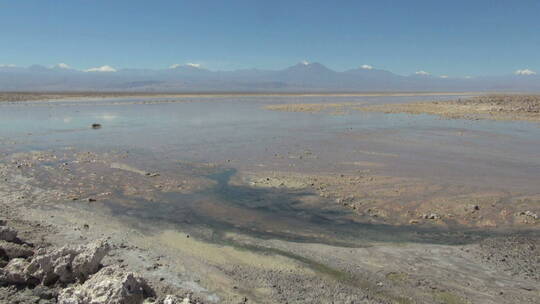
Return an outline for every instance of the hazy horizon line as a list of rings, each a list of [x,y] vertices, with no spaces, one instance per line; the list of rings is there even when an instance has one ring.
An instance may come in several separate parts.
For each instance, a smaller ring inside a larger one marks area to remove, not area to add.
[[[93,73],[113,73],[126,70],[157,71],[162,71],[173,70],[183,68],[191,68],[197,70],[212,72],[233,72],[250,70],[274,72],[284,70],[296,66],[303,65],[307,66],[312,65],[320,65],[329,70],[336,73],[341,73],[353,70],[380,71],[390,72],[392,74],[405,77],[410,76],[423,76],[441,78],[473,78],[480,77],[503,76],[513,75],[526,76],[533,76],[539,74],[529,67],[522,67],[504,74],[484,74],[452,76],[445,74],[435,74],[428,71],[430,69],[419,69],[408,74],[399,74],[392,71],[391,69],[381,68],[368,64],[362,64],[342,70],[333,69],[320,62],[311,62],[304,60],[294,64],[274,69],[257,68],[253,67],[252,68],[222,69],[212,69],[205,66],[201,63],[185,62],[187,63],[173,63],[166,67],[148,68],[114,67],[114,65],[107,64],[86,68],[78,68],[62,62],[51,65],[47,65],[36,63],[24,66],[13,64],[0,64],[0,68],[19,68],[28,69],[34,67],[39,67],[51,70],[58,70],[73,71]]]

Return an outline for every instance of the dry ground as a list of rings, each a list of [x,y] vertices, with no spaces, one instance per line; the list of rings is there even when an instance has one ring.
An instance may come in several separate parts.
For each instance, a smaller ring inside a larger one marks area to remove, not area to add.
[[[358,110],[370,112],[398,113],[419,114],[428,114],[437,115],[446,118],[477,119],[508,120],[518,120],[540,122],[540,95],[490,95],[488,96],[481,96],[468,99],[460,99],[452,101],[442,102],[422,102],[402,104],[393,104],[373,105],[358,107]]]

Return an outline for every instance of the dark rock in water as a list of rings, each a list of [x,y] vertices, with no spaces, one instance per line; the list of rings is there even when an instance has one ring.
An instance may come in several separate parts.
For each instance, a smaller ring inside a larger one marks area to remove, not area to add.
[[[95,123],[91,125],[92,129],[99,129],[103,126],[102,125],[98,123]]]
[[[465,211],[468,213],[474,213],[480,210],[480,207],[478,205],[472,204],[470,205],[469,205],[465,207]]]

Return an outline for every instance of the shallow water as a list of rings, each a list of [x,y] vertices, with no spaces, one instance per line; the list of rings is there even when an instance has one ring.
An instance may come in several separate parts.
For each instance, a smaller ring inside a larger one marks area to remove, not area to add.
[[[359,246],[358,240],[397,241],[404,240],[458,242],[456,237],[442,232],[377,225],[360,224],[347,219],[343,210],[329,208],[307,208],[297,206],[297,198],[302,192],[250,188],[229,185],[226,181],[235,170],[291,170],[288,160],[295,159],[294,171],[309,172],[355,173],[359,170],[351,162],[381,163],[375,170],[381,174],[429,179],[441,183],[457,183],[537,194],[540,177],[540,128],[535,123],[489,121],[445,120],[432,116],[353,112],[343,115],[280,112],[263,109],[264,105],[286,103],[315,103],[332,102],[385,103],[451,99],[451,96],[386,97],[242,97],[192,98],[187,101],[172,103],[157,99],[138,99],[10,104],[0,104],[0,145],[5,153],[21,151],[57,149],[65,147],[94,151],[129,151],[140,158],[140,162],[147,168],[165,169],[171,161],[215,163],[227,168],[210,177],[219,182],[211,191],[189,195],[165,194],[162,199],[172,202],[157,209],[151,203],[140,201],[140,208],[133,209],[111,204],[112,211],[140,219],[178,224],[189,224],[189,219],[205,223],[212,229],[247,231],[260,237],[269,237]],[[303,162],[297,158],[307,152],[313,157]],[[100,123],[103,127],[97,130],[90,128],[91,123]],[[234,214],[242,211],[243,217],[237,224]]]
[[[397,226],[382,224],[362,223],[351,219],[350,212],[323,199],[316,206],[306,206],[301,204],[300,197],[312,194],[308,191],[272,188],[264,189],[232,185],[228,181],[237,172],[228,169],[207,176],[219,183],[210,189],[188,194],[166,193],[161,197],[159,207],[154,202],[138,199],[136,206],[119,204],[112,201],[104,202],[113,215],[121,218],[147,232],[157,232],[173,227],[182,231],[192,233],[201,239],[217,243],[243,246],[227,238],[227,233],[247,234],[262,239],[277,239],[290,241],[325,244],[343,247],[360,247],[371,246],[375,243],[401,243],[408,242],[438,244],[464,244],[476,242],[486,237],[508,235],[517,233],[511,230],[449,229],[433,227]],[[518,233],[523,235],[537,232],[523,230]],[[210,236],[206,233],[200,233],[201,229],[211,232]],[[82,203],[80,207],[88,209],[88,204]]]
[[[69,146],[83,149],[102,150],[145,150],[161,157],[187,161],[220,162],[231,160],[239,170],[262,163],[277,154],[284,155],[313,151],[318,159],[317,168],[298,168],[331,171],[348,169],[342,163],[358,161],[381,162],[386,165],[381,170],[394,175],[427,177],[439,181],[455,181],[517,189],[521,191],[536,191],[540,174],[540,128],[535,123],[489,121],[445,120],[429,115],[408,115],[353,112],[347,115],[337,115],[281,112],[264,110],[263,106],[268,104],[287,103],[351,102],[368,103],[402,102],[453,98],[448,96],[421,96],[415,97],[232,97],[188,99],[194,102],[133,104],[143,99],[66,102],[56,102],[0,105],[0,143],[16,141],[17,145],[3,145],[8,149],[23,150],[55,148]],[[103,129],[94,130],[89,127],[93,123],[102,123]]]

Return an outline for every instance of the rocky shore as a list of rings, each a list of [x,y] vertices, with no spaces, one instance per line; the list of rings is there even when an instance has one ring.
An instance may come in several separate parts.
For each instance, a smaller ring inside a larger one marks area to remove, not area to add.
[[[57,247],[31,237],[40,234],[36,230],[43,229],[37,224],[20,221],[16,225],[26,230],[25,237],[19,237],[19,231],[7,225],[6,221],[2,219],[0,223],[0,277],[0,303],[41,304],[89,304],[94,303],[113,304],[117,303],[128,304],[154,303],[175,304],[202,303],[198,301],[192,301],[188,295],[163,294],[158,292],[162,286],[151,286],[148,281],[139,274],[130,271],[128,266],[115,263],[103,263],[103,259],[108,255],[115,255],[111,252],[118,246],[110,243],[107,239],[97,240],[84,245],[68,245]]]

